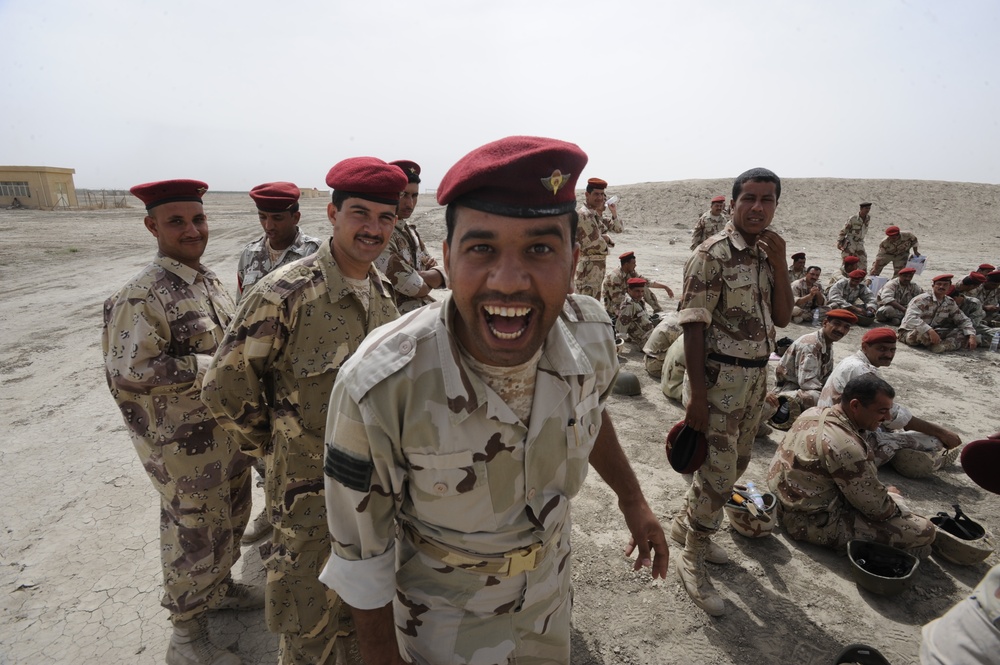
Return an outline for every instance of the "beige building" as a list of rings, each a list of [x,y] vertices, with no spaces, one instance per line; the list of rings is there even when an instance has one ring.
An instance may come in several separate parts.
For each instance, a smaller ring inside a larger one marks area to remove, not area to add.
[[[78,207],[78,202],[73,179],[74,169],[53,167],[19,166],[0,166],[0,209],[13,205],[15,198],[24,207],[38,209],[46,209],[70,207]]]

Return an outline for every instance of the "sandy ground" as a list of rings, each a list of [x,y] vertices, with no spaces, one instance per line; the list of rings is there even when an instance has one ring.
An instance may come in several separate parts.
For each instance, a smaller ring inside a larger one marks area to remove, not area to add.
[[[102,301],[153,257],[154,241],[141,225],[142,209],[136,200],[132,209],[49,212],[0,210],[0,318],[5,335],[0,340],[0,421],[6,434],[0,446],[0,526],[0,663],[155,663],[163,660],[169,633],[167,614],[159,605],[158,504],[105,384],[99,345]],[[609,489],[592,473],[574,505],[574,663],[825,664],[848,642],[866,642],[879,648],[894,665],[918,663],[919,628],[968,593],[998,556],[966,569],[932,558],[922,562],[913,586],[899,597],[879,597],[855,587],[846,557],[791,541],[780,532],[761,540],[748,540],[725,526],[717,537],[734,561],[710,571],[727,604],[727,615],[713,620],[693,605],[680,585],[672,564],[666,581],[652,581],[647,572],[634,573],[620,551],[628,536]],[[787,180],[774,226],[788,241],[789,254],[802,249],[829,274],[837,267],[836,233],[863,198],[874,201],[869,257],[890,223],[917,234],[930,272],[966,273],[985,259],[998,264],[1000,186],[912,181]],[[902,346],[885,376],[916,415],[951,427],[966,441],[1000,430],[997,394],[1000,355],[981,350],[938,357]],[[729,180],[641,184],[615,188],[626,227],[613,251],[637,250],[640,273],[679,288],[691,228],[713,194],[728,193]],[[608,406],[650,503],[665,525],[681,505],[685,484],[663,458],[663,436],[683,413],[642,370],[641,350],[626,348],[624,369],[638,373],[643,389],[641,397],[612,397]],[[883,479],[901,488],[916,511],[930,515],[956,502],[994,533],[1000,533],[997,498],[980,490],[955,465],[929,480],[908,480],[886,469]],[[260,231],[248,196],[210,193],[206,201],[212,232],[205,260],[234,289],[237,252]],[[233,647],[248,664],[276,661],[276,639],[266,631],[261,613],[220,613],[211,620],[217,642]],[[433,253],[440,255],[444,213],[426,193],[416,216]],[[324,199],[303,200],[303,229],[314,235],[328,235]],[[747,477],[762,481],[776,442],[758,439]],[[237,577],[259,582],[263,576],[256,548],[248,547],[237,567]],[[835,347],[838,360],[860,348],[858,329]],[[795,338],[809,330],[792,324],[783,334]]]

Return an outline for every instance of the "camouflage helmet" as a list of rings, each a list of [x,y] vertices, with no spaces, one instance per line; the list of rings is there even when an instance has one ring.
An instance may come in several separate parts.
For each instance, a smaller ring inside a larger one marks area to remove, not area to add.
[[[863,540],[851,540],[848,544],[848,555],[851,565],[852,575],[857,585],[879,595],[896,595],[905,590],[910,584],[919,565],[919,559],[908,552],[884,544]]]
[[[906,448],[897,451],[890,461],[891,465],[897,472],[905,477],[915,479],[926,478],[932,476],[938,467],[938,459],[942,456],[937,453],[930,453]]]
[[[641,394],[641,388],[639,380],[637,376],[631,372],[621,371],[618,375],[612,391],[616,394],[628,396],[635,396]]]
[[[777,501],[775,495],[769,492],[761,493],[765,507],[765,514],[769,516],[770,520],[766,521],[752,515],[745,504],[737,504],[731,497],[724,507],[730,523],[736,532],[748,538],[760,538],[770,535],[776,524],[776,511]],[[745,492],[747,487],[737,484],[733,489]]]
[[[995,551],[995,542],[982,526],[962,513],[960,507],[956,505],[956,517],[951,517],[945,512],[940,512],[930,520],[939,528],[931,547],[936,555],[958,565],[976,565],[990,556]]]

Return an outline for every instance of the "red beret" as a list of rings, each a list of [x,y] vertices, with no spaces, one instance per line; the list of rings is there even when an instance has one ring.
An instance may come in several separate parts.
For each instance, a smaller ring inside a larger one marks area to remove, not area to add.
[[[870,344],[893,342],[893,343],[897,341],[897,337],[896,333],[893,329],[886,327],[879,327],[867,331],[862,337],[862,342]]]
[[[409,182],[414,183],[419,183],[421,171],[419,164],[409,160],[393,160],[390,164],[398,166],[402,169],[407,176]]]
[[[297,186],[289,182],[263,183],[250,190],[249,195],[255,203],[258,210],[265,212],[277,213],[286,211],[296,205],[300,196],[300,191]]]
[[[898,275],[907,274],[915,274],[916,272],[915,268],[910,267],[906,267],[899,270]]]
[[[957,286],[952,286],[946,293],[946,295],[953,298],[957,296],[964,298],[964,292],[959,292]]]
[[[130,192],[145,204],[147,211],[155,207],[166,203],[187,201],[202,203],[202,197],[208,189],[208,185],[202,181],[185,179],[176,179],[140,184],[131,188]]]
[[[643,278],[636,277],[634,278],[629,278],[627,281],[627,285],[629,288],[639,286],[645,286],[648,282]]]
[[[860,279],[864,278],[867,274],[865,270],[860,269],[856,269],[847,274],[850,279]]]
[[[979,265],[977,270],[984,273],[987,273],[995,270],[995,266],[988,263],[983,263]]]
[[[716,196],[711,199],[711,203],[724,203],[726,198],[722,195],[718,195],[720,196]]]
[[[986,282],[986,275],[978,272],[970,272],[968,278],[972,280],[977,283],[981,284]]]
[[[846,321],[852,324],[856,324],[858,320],[857,316],[853,313],[847,310],[841,309],[831,309],[826,314],[826,318],[832,318]]]
[[[859,263],[859,258],[855,256],[848,256],[843,259],[844,265],[851,265]]]
[[[990,439],[983,439],[968,443],[961,451],[960,460],[964,471],[974,482],[984,489],[996,494],[1000,494],[1000,440]]]
[[[807,255],[803,252],[798,252],[790,256],[794,260],[801,259],[805,259]]]
[[[619,257],[620,260],[625,260],[633,258],[635,257],[634,251],[629,251],[622,253]]]
[[[587,184],[590,189],[597,189],[602,190],[607,188],[608,184],[605,180],[598,178],[589,178]]]
[[[936,276],[932,278],[931,282],[946,281],[951,281],[954,276],[953,274],[942,274]]]
[[[699,469],[707,457],[708,446],[705,434],[687,426],[685,421],[681,420],[672,427],[666,438],[665,447],[668,460],[674,470],[681,474],[693,473]]]
[[[389,164],[375,157],[356,157],[343,160],[332,167],[326,177],[326,184],[335,191],[350,194],[359,198],[386,204],[398,204],[400,195],[408,183],[407,176],[399,166]]]
[[[899,226],[889,226],[885,231],[885,235],[890,236],[899,235],[900,231]]]
[[[524,218],[556,216],[572,212],[576,206],[575,184],[587,161],[587,155],[574,144],[553,139],[523,136],[515,136],[502,139],[477,148],[460,159],[444,176],[437,191],[437,202],[442,205],[453,203],[496,215]]]

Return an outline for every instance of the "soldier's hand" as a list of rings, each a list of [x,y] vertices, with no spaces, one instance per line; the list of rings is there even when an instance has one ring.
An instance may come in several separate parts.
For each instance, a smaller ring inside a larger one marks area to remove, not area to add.
[[[938,344],[941,342],[941,338],[939,334],[935,330],[931,329],[928,333],[928,338],[932,345]]]
[[[945,447],[950,450],[957,447],[962,444],[960,437],[955,433],[949,430],[944,430],[939,433],[938,439],[940,438]]]
[[[670,287],[668,286],[664,286],[663,288],[665,289],[668,295],[668,297],[672,298],[674,297],[674,293]]]
[[[651,577],[665,579],[669,560],[669,549],[662,527],[644,500],[640,503],[627,505],[619,504],[627,525],[632,535],[628,545],[624,551],[626,557],[630,557],[634,551],[638,550],[638,557],[633,566],[633,570],[637,571],[644,567],[651,567]]]
[[[615,218],[617,217],[617,203],[612,203],[607,205],[608,208],[611,213],[612,217]]]
[[[968,338],[968,345],[970,350],[976,349],[978,345],[978,341],[976,335],[970,335]]]
[[[766,229],[758,237],[757,244],[764,249],[768,261],[776,273],[787,271],[786,246],[784,239],[774,231]]]
[[[708,434],[708,409],[707,396],[698,396],[692,395],[686,408],[685,417],[685,423],[697,431]]]

